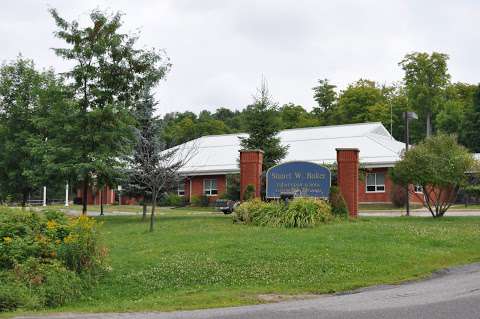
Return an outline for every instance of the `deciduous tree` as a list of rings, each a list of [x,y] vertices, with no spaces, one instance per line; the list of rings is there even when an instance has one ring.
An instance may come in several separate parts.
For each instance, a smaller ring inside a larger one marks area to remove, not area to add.
[[[442,217],[455,200],[459,187],[466,183],[467,179],[466,172],[470,171],[475,167],[476,163],[471,153],[464,147],[458,144],[455,136],[440,133],[427,138],[414,147],[410,149],[391,171],[393,181],[401,185],[413,184],[422,186],[425,203],[433,217]]]
[[[53,49],[57,55],[73,64],[72,69],[66,73],[75,96],[77,109],[75,122],[70,124],[79,132],[77,138],[63,142],[64,147],[69,147],[72,155],[71,168],[83,184],[83,213],[86,213],[88,188],[93,175],[103,175],[102,168],[107,167],[117,167],[123,164],[118,160],[131,150],[131,117],[129,113],[142,90],[153,85],[163,78],[170,65],[165,56],[160,51],[139,49],[135,48],[138,37],[119,32],[122,25],[120,13],[110,15],[95,9],[90,14],[90,25],[82,28],[77,21],[68,22],[59,15],[54,8],[50,12],[58,28],[54,35],[66,42],[67,47]],[[61,161],[55,161],[60,165]]]
[[[445,89],[449,83],[450,77],[447,65],[448,55],[441,53],[433,52],[432,54],[416,52],[415,53],[407,54],[399,64],[403,69],[405,73],[404,80],[410,104],[419,115],[421,120],[424,120],[426,124],[426,137],[430,136],[433,130],[432,125],[433,117],[440,107],[445,101]]]

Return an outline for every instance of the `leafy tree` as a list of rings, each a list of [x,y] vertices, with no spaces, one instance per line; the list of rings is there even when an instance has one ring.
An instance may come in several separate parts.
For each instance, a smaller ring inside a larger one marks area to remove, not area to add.
[[[0,191],[3,196],[9,195],[25,204],[30,193],[42,185],[53,186],[59,182],[63,184],[65,180],[60,174],[51,172],[46,164],[45,157],[49,153],[43,152],[54,136],[58,127],[63,127],[65,122],[61,121],[68,115],[68,99],[70,95],[63,83],[63,79],[55,75],[51,70],[40,72],[35,69],[33,62],[20,56],[16,60],[4,65],[0,68]],[[57,114],[56,118],[49,117],[52,112]],[[57,112],[60,108],[63,112]]]
[[[265,80],[263,80],[259,89],[253,105],[249,105],[244,112],[246,129],[249,136],[244,138],[240,138],[241,142],[241,147],[245,149],[260,149],[264,151],[264,157],[263,168],[266,170],[275,165],[287,155],[287,147],[280,144],[280,140],[277,136],[281,128],[281,123],[277,111],[277,105],[272,102]]]
[[[472,106],[468,107],[465,112],[465,116],[463,124],[461,128],[460,134],[460,138],[461,142],[473,152],[480,153],[480,84],[476,87],[476,91],[474,94]]]
[[[407,54],[399,64],[405,72],[404,79],[410,104],[419,115],[420,119],[425,121],[426,125],[426,137],[432,135],[432,123],[434,115],[444,103],[445,99],[445,89],[449,83],[450,77],[447,66],[448,55],[440,53],[434,52],[430,55],[427,53],[414,52],[416,53]]]
[[[286,129],[315,126],[319,124],[319,121],[312,116],[300,105],[296,105],[292,103],[290,103],[282,106],[279,110],[279,114],[281,118],[282,128]]]
[[[118,160],[129,152],[132,120],[129,112],[140,93],[145,87],[153,85],[163,78],[170,65],[159,52],[136,49],[135,45],[138,37],[120,33],[121,17],[119,13],[112,15],[96,10],[90,13],[91,25],[84,28],[80,27],[77,21],[68,22],[60,16],[54,8],[50,12],[58,28],[55,35],[66,42],[68,48],[54,48],[55,53],[64,59],[71,61],[73,67],[67,74],[76,99],[76,118],[71,128],[79,133],[75,139],[63,141],[62,145],[68,145],[71,152],[70,169],[76,174],[83,185],[83,214],[87,209],[87,191],[93,177],[103,175],[104,167],[121,167],[123,163]],[[62,161],[53,159],[60,166],[64,166]]]
[[[390,110],[386,104],[386,100],[382,88],[379,88],[374,81],[360,79],[360,80],[350,85],[344,90],[341,93],[338,100],[337,112],[339,113],[342,124],[351,123],[359,123],[373,121],[380,121],[389,123],[390,115]]]
[[[458,144],[454,135],[439,134],[432,136],[421,142],[406,153],[400,162],[392,169],[391,174],[394,182],[403,185],[411,184],[422,186],[425,203],[433,217],[442,217],[455,200],[459,188],[466,183],[467,179],[465,172],[470,171],[476,165],[473,157],[466,148]]]
[[[337,97],[336,91],[335,90],[337,86],[330,84],[328,79],[320,79],[318,81],[319,85],[313,88],[314,94],[314,100],[317,102],[318,106],[313,108],[313,113],[318,116],[326,112],[330,111],[334,108]]]
[[[33,62],[19,57],[16,61],[3,65],[0,70],[0,186],[4,196],[9,195],[21,198],[22,206],[25,206],[29,194],[37,184],[30,173],[40,168],[29,146],[29,140],[38,133],[34,124],[34,117],[39,105],[39,92],[41,88],[42,76],[34,68]]]

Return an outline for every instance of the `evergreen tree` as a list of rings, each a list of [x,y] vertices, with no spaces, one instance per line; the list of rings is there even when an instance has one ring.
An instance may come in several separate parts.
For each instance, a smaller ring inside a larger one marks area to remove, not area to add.
[[[275,165],[287,155],[287,147],[280,144],[280,140],[277,136],[281,128],[281,124],[277,109],[277,105],[272,102],[265,80],[263,80],[259,89],[253,105],[249,105],[244,112],[246,131],[250,136],[240,139],[242,149],[260,149],[264,151],[263,169],[266,170]]]

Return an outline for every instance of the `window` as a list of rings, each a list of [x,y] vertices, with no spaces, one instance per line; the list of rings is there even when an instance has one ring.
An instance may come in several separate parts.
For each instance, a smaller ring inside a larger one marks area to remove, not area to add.
[[[366,176],[366,192],[384,192],[385,190],[385,173],[367,173]]]
[[[204,194],[207,196],[215,195],[218,194],[217,185],[216,179],[204,179]]]
[[[423,193],[423,187],[420,185],[415,185],[414,188],[415,193]]]
[[[185,194],[185,183],[182,179],[182,181],[179,181],[177,188],[177,195],[180,196],[184,196]]]

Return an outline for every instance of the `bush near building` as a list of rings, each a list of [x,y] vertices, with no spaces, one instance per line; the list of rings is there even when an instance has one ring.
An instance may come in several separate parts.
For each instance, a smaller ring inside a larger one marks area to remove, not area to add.
[[[325,223],[333,219],[332,210],[329,204],[322,200],[306,198],[297,198],[287,203],[289,204],[274,201],[270,202],[263,202],[258,199],[249,200],[241,204],[235,211],[234,218],[234,222],[264,226],[292,228],[299,228],[312,227],[319,224]]]
[[[80,296],[83,289],[94,283],[108,267],[105,261],[107,250],[99,244],[98,224],[93,219],[83,216],[76,218],[68,218],[62,213],[54,211],[47,211],[40,213],[1,208],[0,213],[0,311],[10,311],[18,308],[35,309],[62,305]]]

